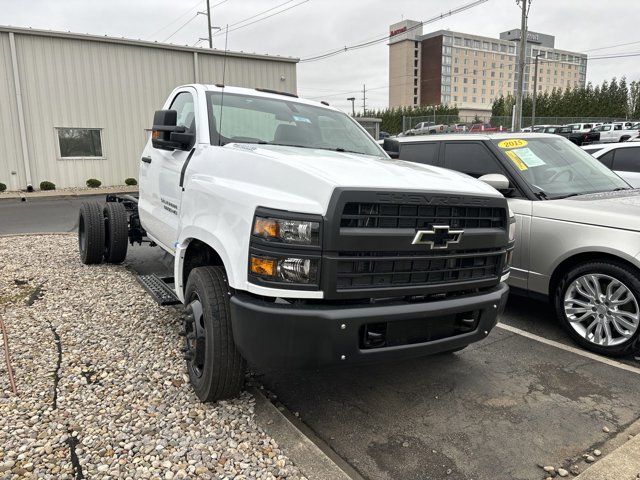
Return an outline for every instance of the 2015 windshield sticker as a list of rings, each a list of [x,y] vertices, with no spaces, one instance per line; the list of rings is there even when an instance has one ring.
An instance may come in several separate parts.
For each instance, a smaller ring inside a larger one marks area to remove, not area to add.
[[[293,119],[297,122],[307,123],[311,124],[312,123],[311,120],[305,117],[300,116],[296,115],[293,115]]]
[[[508,139],[502,141],[498,143],[498,147],[504,149],[512,149],[517,148],[524,147],[529,143],[525,140],[521,139]]]
[[[516,166],[520,171],[524,171],[528,169],[525,163],[512,151],[506,151],[505,153]]]
[[[526,147],[512,150],[506,153],[513,153],[529,168],[538,166],[545,165],[545,162],[533,152],[530,148]]]

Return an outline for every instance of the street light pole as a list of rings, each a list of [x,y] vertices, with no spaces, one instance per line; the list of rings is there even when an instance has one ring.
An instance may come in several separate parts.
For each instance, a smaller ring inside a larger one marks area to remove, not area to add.
[[[541,54],[539,52],[535,57],[534,80],[533,88],[532,103],[532,122],[531,124],[532,132],[535,125],[536,111],[537,90],[538,68],[539,58]]]
[[[354,103],[356,99],[354,98],[356,97],[351,97],[347,98],[347,101],[351,101],[352,105],[352,117],[355,117],[355,107]]]

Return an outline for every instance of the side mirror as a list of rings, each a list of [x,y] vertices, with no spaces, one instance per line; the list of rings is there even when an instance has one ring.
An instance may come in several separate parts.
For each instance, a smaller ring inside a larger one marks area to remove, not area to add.
[[[499,191],[504,191],[509,189],[509,181],[504,175],[500,174],[488,174],[480,177],[477,179],[489,185]]]
[[[155,112],[152,130],[152,147],[165,150],[176,150],[174,149],[188,150],[193,144],[195,140],[195,134],[189,131],[183,126],[177,126],[177,112],[174,110],[159,110]]]

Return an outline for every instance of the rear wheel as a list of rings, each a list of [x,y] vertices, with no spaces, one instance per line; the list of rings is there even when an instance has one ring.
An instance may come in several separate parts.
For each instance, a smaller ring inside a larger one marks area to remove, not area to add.
[[[576,266],[563,277],[555,291],[555,307],[557,316],[574,341],[589,350],[605,355],[618,356],[636,353],[640,347],[640,281],[636,273],[624,264],[615,262],[608,263],[590,262]]]
[[[236,348],[232,331],[229,303],[229,289],[224,269],[220,267],[205,266],[195,268],[189,273],[185,294],[186,306],[185,327],[186,340],[184,350],[190,380],[196,394],[201,401],[207,402],[238,396],[244,383],[245,362]]]
[[[128,218],[126,210],[123,204],[118,202],[107,202],[103,210],[105,235],[104,250],[104,260],[109,263],[122,263],[126,256],[128,244]]]
[[[105,237],[104,222],[101,205],[95,201],[81,204],[79,215],[78,228],[78,240],[80,257],[83,264],[96,264],[101,263],[103,257]]]

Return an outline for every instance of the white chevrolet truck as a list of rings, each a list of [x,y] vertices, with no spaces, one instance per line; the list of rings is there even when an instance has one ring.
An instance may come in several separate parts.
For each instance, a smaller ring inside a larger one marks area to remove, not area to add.
[[[235,396],[242,388],[247,363],[256,369],[350,364],[456,351],[489,335],[506,303],[508,274],[515,226],[504,197],[491,187],[468,176],[448,170],[391,159],[354,119],[327,104],[303,100],[293,95],[264,90],[188,84],[174,90],[154,119],[151,137],[140,158],[139,197],[108,195],[106,204],[88,203],[80,207],[79,244],[81,260],[86,264],[123,262],[130,242],[155,244],[174,257],[173,278],[145,276],[140,280],[160,303],[184,303],[184,355],[193,387],[200,400],[209,401]]]

